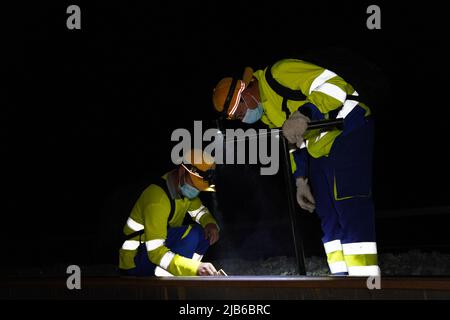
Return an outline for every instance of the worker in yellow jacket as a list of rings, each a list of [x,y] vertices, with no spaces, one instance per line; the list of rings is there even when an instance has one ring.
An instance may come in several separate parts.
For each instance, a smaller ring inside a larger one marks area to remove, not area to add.
[[[294,173],[297,189],[297,200],[301,208],[311,212],[316,211],[320,218],[324,235],[322,239],[330,270],[333,275],[376,276],[380,274],[377,259],[377,250],[375,235],[374,209],[371,190],[373,135],[373,122],[371,111],[357,91],[340,76],[333,71],[299,59],[282,59],[262,70],[254,71],[248,66],[240,76],[222,78],[213,91],[213,103],[216,110],[221,113],[223,118],[239,120],[245,123],[253,123],[260,120],[271,128],[282,127],[283,134],[291,144],[296,144],[299,150],[294,153],[293,160]],[[339,119],[344,119],[344,128],[327,131],[313,130],[306,132],[310,120]]]
[[[214,175],[215,166],[213,158],[200,150],[195,149],[184,155],[183,161],[177,168],[163,176],[160,181],[153,183],[144,190],[134,206],[124,228],[125,240],[120,251],[119,268],[122,275],[137,276],[196,276],[218,275],[217,271],[211,263],[201,262],[202,258],[209,246],[219,240],[219,227],[213,216],[203,204],[198,196],[201,191],[214,191],[211,182]],[[190,225],[183,225],[186,213],[190,214],[195,223]]]

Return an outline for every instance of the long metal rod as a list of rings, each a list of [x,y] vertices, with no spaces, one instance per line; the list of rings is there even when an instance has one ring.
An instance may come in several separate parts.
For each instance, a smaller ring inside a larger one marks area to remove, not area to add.
[[[290,158],[289,147],[287,139],[282,136],[280,138],[282,146],[282,154],[284,163],[283,168],[283,174],[285,182],[288,205],[288,212],[290,220],[292,233],[294,242],[294,246],[296,257],[298,271],[299,275],[306,275],[305,259],[304,255],[303,242],[299,222],[299,217],[296,211],[295,196],[295,189],[293,183],[292,174],[292,170]]]
[[[344,123],[344,119],[333,119],[329,120],[311,121],[308,125],[307,131],[311,130],[320,129],[327,129],[323,131],[331,130],[333,128],[338,128],[342,129]],[[254,134],[245,135],[242,139],[236,139],[235,135],[232,139],[227,139],[225,134],[221,133],[225,137],[224,142],[228,142],[243,141],[249,139],[257,138],[260,136],[274,134],[278,134],[282,133],[282,128],[273,128],[275,129],[270,129],[266,132],[258,132]],[[223,129],[218,129],[222,132],[223,132]]]

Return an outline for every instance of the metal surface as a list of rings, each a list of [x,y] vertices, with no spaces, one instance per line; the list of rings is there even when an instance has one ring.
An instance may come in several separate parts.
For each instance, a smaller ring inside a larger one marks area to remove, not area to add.
[[[426,278],[416,277],[396,278],[384,277],[380,278],[381,289],[368,290],[367,285],[367,279],[363,277],[297,277],[275,276],[230,276],[228,277],[179,277],[157,278],[127,278],[123,277],[97,278],[82,278],[81,285],[81,290],[67,290],[65,278],[41,279],[6,280],[0,282],[0,298],[5,299],[145,299],[168,300],[225,300],[234,299],[238,300],[261,299],[271,300],[314,299],[361,299],[366,300],[385,299],[409,299],[416,300],[439,299],[450,299],[450,278]]]
[[[275,128],[267,130],[267,132],[258,132],[254,134],[247,134],[243,137],[241,139],[237,139],[234,135],[232,139],[227,139],[225,132],[226,130],[221,122],[217,120],[216,125],[221,135],[224,139],[224,143],[231,143],[239,141],[243,141],[247,139],[255,139],[261,136],[267,135],[271,135],[282,134],[282,128]],[[314,121],[309,122],[306,131],[313,130],[321,129],[323,132],[332,130],[333,128],[343,129],[344,123],[344,119],[338,118],[340,119],[334,119]]]

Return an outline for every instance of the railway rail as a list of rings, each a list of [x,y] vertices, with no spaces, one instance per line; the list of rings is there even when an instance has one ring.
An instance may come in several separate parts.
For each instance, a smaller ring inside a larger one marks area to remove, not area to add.
[[[377,286],[377,280],[358,277],[332,277],[252,276],[230,276],[228,277],[189,277],[143,278],[110,277],[100,278],[81,278],[81,290],[69,290],[66,285],[66,278],[28,279],[8,279],[0,282],[0,298],[5,299],[142,299],[165,300],[296,300],[302,299],[309,300],[327,300],[331,299],[348,300],[377,300],[406,299],[421,300],[450,299],[450,278],[434,277],[381,277]],[[372,283],[372,289],[368,289],[368,282]]]

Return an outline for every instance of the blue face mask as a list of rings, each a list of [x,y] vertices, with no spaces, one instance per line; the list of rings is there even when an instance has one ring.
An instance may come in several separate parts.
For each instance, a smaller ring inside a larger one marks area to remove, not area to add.
[[[262,106],[262,103],[258,103],[258,104],[257,108],[253,109],[247,109],[247,110],[244,117],[243,116],[242,122],[249,124],[255,123],[257,121],[262,117],[264,110]]]
[[[180,186],[180,190],[183,195],[189,199],[193,199],[197,197],[199,195],[200,191],[196,188],[186,183]]]

